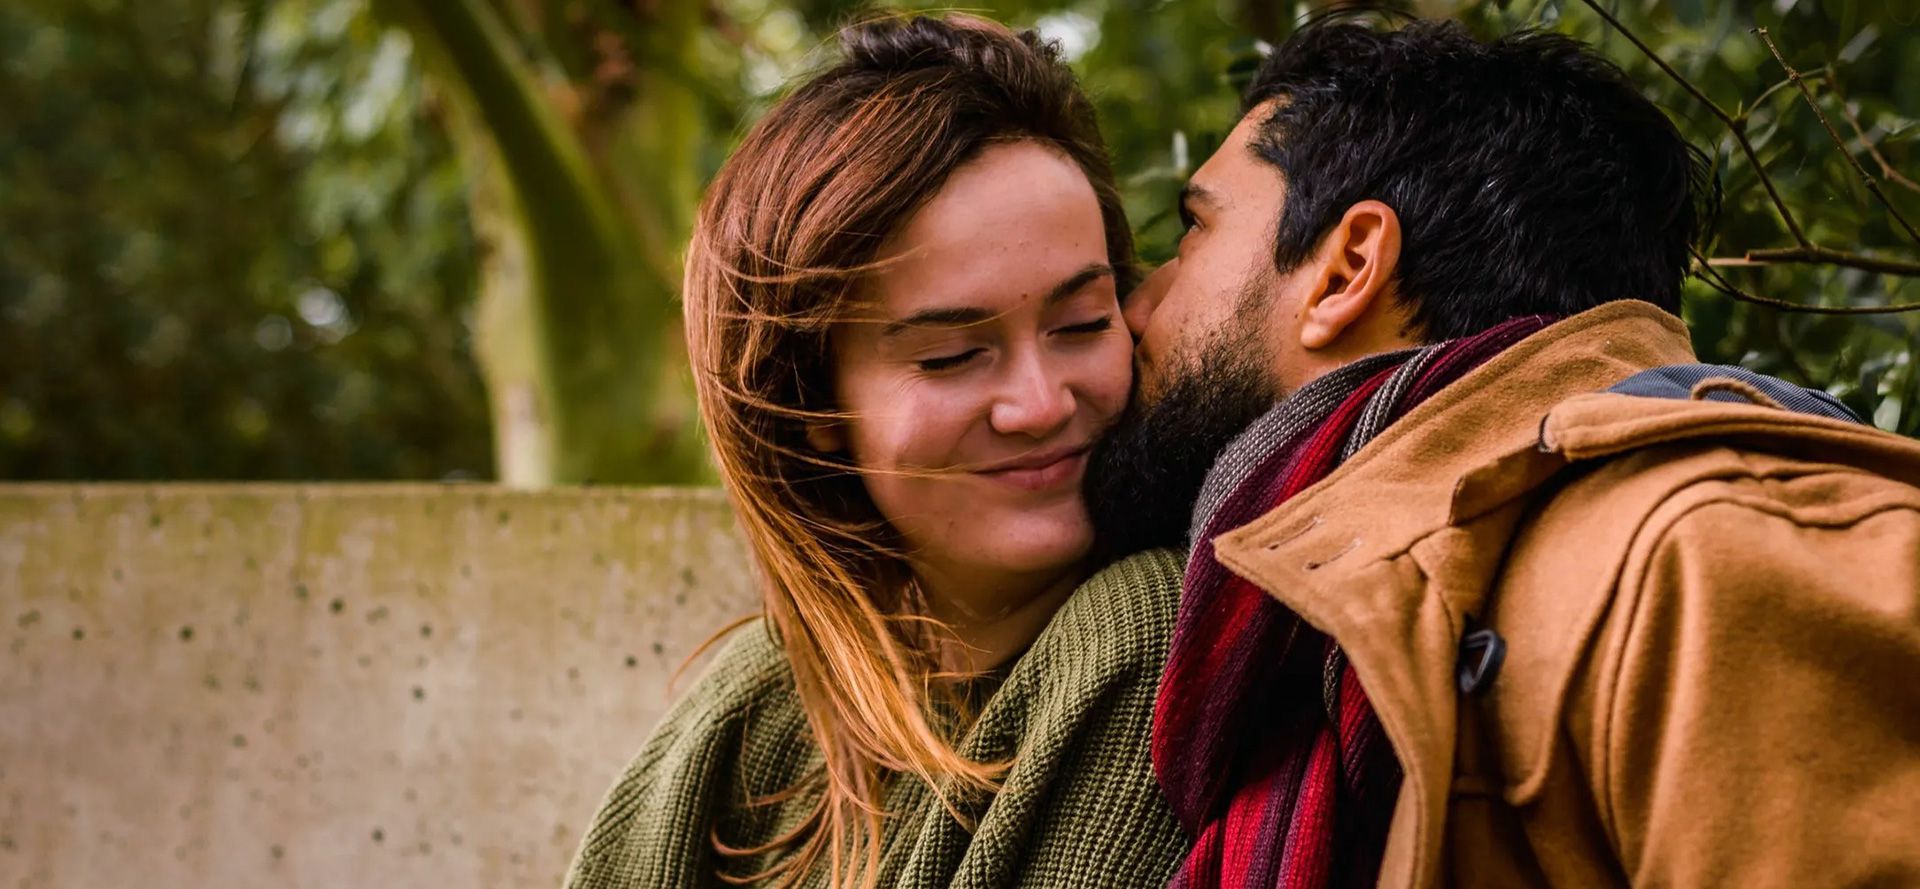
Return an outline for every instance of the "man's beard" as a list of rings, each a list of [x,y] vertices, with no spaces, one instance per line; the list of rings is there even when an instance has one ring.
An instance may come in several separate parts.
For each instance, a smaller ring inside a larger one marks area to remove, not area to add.
[[[1278,402],[1281,394],[1268,366],[1266,347],[1244,297],[1228,325],[1214,332],[1197,348],[1177,352],[1168,363],[1158,397],[1148,404],[1142,402],[1137,374],[1132,401],[1111,430],[1091,451],[1084,487],[1088,510],[1101,548],[1114,558],[1155,547],[1186,547],[1193,509],[1205,479],[1215,460],[1231,441]]]

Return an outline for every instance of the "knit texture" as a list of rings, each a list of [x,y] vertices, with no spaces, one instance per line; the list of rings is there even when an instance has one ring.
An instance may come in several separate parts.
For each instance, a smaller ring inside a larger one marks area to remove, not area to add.
[[[976,760],[1014,760],[998,795],[962,803],[978,827],[971,833],[945,810],[927,786],[907,776],[889,784],[880,887],[1051,887],[1101,889],[1165,886],[1186,849],[1186,839],[1155,782],[1149,751],[1153,703],[1174,625],[1181,567],[1179,554],[1158,550],[1129,557],[1102,570],[1076,590],[988,699],[958,748]],[[674,707],[611,790],[589,829],[565,883],[571,889],[622,889],[723,886],[716,869],[736,874],[764,871],[772,859],[718,860],[710,839],[716,835],[734,849],[760,845],[801,823],[815,798],[807,795],[773,805],[747,805],[795,785],[820,767],[785,657],[763,623],[738,631],[686,697]],[[816,868],[803,885],[826,886],[825,868]]]
[[[1195,547],[1186,570],[1184,598],[1154,724],[1153,760],[1173,806],[1196,841],[1172,886],[1307,889],[1374,884],[1401,772],[1358,676],[1338,644],[1305,623],[1253,584],[1227,570],[1213,555],[1212,539],[1258,518],[1320,481],[1408,410],[1509,346],[1547,325],[1547,317],[1518,318],[1471,337],[1364,359],[1313,381],[1275,407],[1226,448],[1204,486],[1194,519]]]

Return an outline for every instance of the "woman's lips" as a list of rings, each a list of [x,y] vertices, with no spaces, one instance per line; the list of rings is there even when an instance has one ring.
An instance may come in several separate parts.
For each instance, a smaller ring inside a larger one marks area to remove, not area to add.
[[[1015,488],[1028,491],[1048,490],[1078,482],[1086,463],[1087,448],[1082,447],[1056,455],[1044,455],[1036,459],[1025,460],[1016,465],[1000,469],[981,471],[980,475]]]

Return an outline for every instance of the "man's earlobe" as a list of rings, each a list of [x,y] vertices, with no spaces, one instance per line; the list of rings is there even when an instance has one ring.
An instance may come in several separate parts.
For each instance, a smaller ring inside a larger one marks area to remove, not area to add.
[[[1329,231],[1311,261],[1319,265],[1315,286],[1305,299],[1299,335],[1302,347],[1313,352],[1334,347],[1376,308],[1389,309],[1392,280],[1396,272],[1400,248],[1400,228],[1397,214],[1387,205],[1374,199],[1356,203]]]

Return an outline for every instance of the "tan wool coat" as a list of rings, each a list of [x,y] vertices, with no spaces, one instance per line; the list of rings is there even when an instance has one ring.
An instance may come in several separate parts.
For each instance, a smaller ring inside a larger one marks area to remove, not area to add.
[[[1318,485],[1215,542],[1219,560],[1340,641],[1359,673],[1404,769],[1379,886],[1920,886],[1920,443],[1866,427],[1743,402],[1643,398],[1602,391],[1643,368],[1695,361],[1682,323],[1649,304],[1622,301],[1567,319],[1518,344],[1413,410]],[[1462,639],[1490,627],[1504,643],[1504,661],[1468,682],[1482,649],[1463,659]]]

